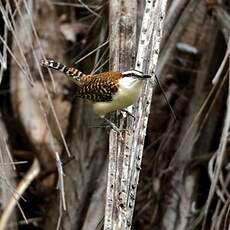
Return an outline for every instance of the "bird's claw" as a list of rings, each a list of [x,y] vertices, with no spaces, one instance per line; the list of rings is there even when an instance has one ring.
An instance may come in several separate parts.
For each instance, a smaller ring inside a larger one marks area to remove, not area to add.
[[[132,113],[125,109],[121,109],[121,111],[125,112],[130,116],[135,119],[135,117]]]
[[[112,122],[106,118],[102,118],[109,124],[109,127],[113,129],[113,130],[119,134],[120,134],[124,131],[129,131],[126,129],[120,129]]]

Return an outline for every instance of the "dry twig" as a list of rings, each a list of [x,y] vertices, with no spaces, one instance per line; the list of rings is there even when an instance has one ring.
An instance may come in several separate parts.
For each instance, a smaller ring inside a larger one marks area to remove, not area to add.
[[[11,214],[15,207],[18,203],[18,201],[21,197],[24,192],[29,186],[34,179],[39,175],[40,171],[40,167],[39,163],[37,159],[34,159],[33,163],[28,171],[18,185],[14,192],[14,193],[8,203],[4,209],[2,214],[0,218],[0,230],[1,230],[5,229],[8,221],[11,215]]]
[[[219,147],[215,154],[216,154],[216,161],[215,165],[213,178],[210,189],[209,193],[204,209],[204,218],[203,222],[202,229],[205,229],[207,218],[209,208],[215,192],[217,188],[217,184],[219,180],[221,171],[222,169],[223,162],[226,156],[225,153],[228,140],[229,133],[230,127],[230,78],[229,76],[228,79],[228,95],[226,103],[227,108],[226,111],[224,124],[222,134],[220,141]],[[229,38],[228,45],[228,50],[230,46],[230,40]],[[230,72],[229,71],[229,75],[230,77]]]

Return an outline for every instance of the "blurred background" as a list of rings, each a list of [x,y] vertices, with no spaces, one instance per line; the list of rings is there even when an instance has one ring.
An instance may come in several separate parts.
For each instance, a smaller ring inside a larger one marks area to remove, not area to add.
[[[90,74],[108,71],[113,54],[109,53],[111,28],[113,23],[109,18],[113,11],[109,0],[0,0],[0,166],[0,200],[1,206],[0,229],[81,229],[85,230],[100,229],[103,221],[108,160],[108,130],[100,119],[94,115],[90,102],[75,97],[76,87],[63,74],[41,68],[40,60],[47,56],[70,66],[74,66],[85,73]],[[132,229],[144,230],[153,229],[161,230],[206,229],[230,229],[230,167],[229,160],[230,92],[229,73],[230,35],[230,2],[226,0],[169,0],[156,74],[177,117],[175,121],[160,88],[153,93],[144,149],[141,173],[137,193]],[[62,211],[61,193],[57,188],[58,174],[56,153],[61,157],[64,170],[64,183],[67,211]],[[139,34],[145,1],[137,0],[136,22],[137,34]]]

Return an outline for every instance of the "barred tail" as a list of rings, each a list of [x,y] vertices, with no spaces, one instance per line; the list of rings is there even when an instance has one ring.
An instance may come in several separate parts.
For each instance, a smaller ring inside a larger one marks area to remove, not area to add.
[[[55,61],[51,59],[46,59],[48,60],[41,60],[41,66],[54,69],[61,72],[65,74],[71,78],[75,81],[79,81],[81,77],[85,75],[80,71],[77,69],[72,67],[68,67],[61,63]]]

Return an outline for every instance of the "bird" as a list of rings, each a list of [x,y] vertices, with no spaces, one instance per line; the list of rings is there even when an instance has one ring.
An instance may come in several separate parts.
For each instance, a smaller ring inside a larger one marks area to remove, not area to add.
[[[114,130],[119,131],[115,124],[114,124],[109,120],[105,117],[106,114],[117,110],[121,110],[125,111],[128,106],[133,105],[137,101],[141,94],[142,89],[144,85],[144,80],[151,78],[151,75],[144,74],[137,70],[130,70],[122,72],[116,71],[103,72],[98,74],[90,75],[85,74],[79,70],[74,67],[68,67],[65,65],[52,59],[41,59],[41,66],[59,71],[66,75],[68,78],[78,86],[78,89],[75,96],[91,101],[93,105],[93,109],[96,115],[106,120]]]

